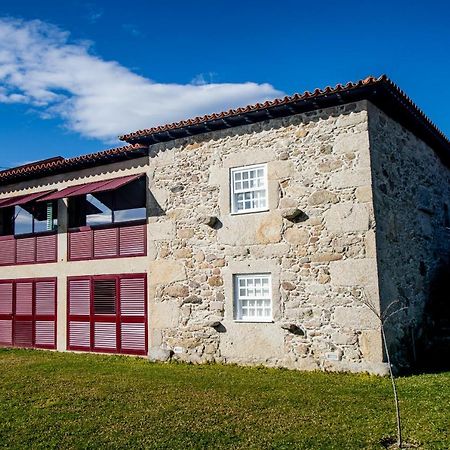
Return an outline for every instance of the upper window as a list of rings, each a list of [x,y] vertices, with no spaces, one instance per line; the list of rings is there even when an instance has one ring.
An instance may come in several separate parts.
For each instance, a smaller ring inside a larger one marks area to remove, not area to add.
[[[18,235],[39,233],[49,231],[55,231],[57,224],[56,214],[57,216],[56,206],[56,202],[33,202],[27,204],[19,205],[0,209],[0,235]]]
[[[231,194],[232,213],[244,213],[268,210],[267,179],[267,167],[264,163],[263,165],[258,165],[235,168],[231,170]]]
[[[272,321],[272,306],[271,283],[271,278],[270,274],[248,274],[244,275],[234,275],[235,306],[235,319],[240,321],[261,322],[268,322]]]
[[[94,192],[90,194],[72,197],[69,198],[69,227],[93,226],[98,225],[112,224],[137,220],[142,220],[146,218],[146,187],[145,178],[143,177],[112,191]]]

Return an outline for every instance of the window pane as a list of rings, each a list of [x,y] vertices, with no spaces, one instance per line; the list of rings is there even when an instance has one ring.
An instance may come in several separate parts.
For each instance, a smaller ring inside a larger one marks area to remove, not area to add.
[[[94,310],[95,314],[106,314],[108,315],[116,313],[116,284],[115,280],[94,280]]]
[[[257,274],[253,275],[241,275],[235,276],[234,280],[235,286],[240,288],[235,289],[237,298],[235,299],[236,311],[235,317],[239,320],[245,320],[266,321],[271,319],[271,297],[269,285],[270,283],[270,275],[262,274]]]
[[[234,198],[234,212],[239,212],[266,209],[267,205],[267,193],[266,172],[265,167],[257,167],[246,169],[244,168],[233,171],[233,180],[232,187]]]
[[[19,206],[15,206],[14,233],[18,235],[21,234],[32,233],[33,229],[33,217],[31,213]]]
[[[102,202],[91,194],[87,194],[86,197],[87,207],[87,211],[86,224],[90,226],[95,225],[111,223],[112,221],[112,211],[106,204]],[[88,214],[92,211],[95,211],[95,213]]]

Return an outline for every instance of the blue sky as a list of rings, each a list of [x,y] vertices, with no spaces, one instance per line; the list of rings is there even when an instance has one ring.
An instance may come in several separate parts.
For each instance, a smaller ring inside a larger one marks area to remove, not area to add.
[[[0,5],[0,167],[8,167],[56,155],[69,156],[92,152],[117,145],[116,134],[278,96],[358,79],[373,74],[387,73],[426,113],[446,134],[450,136],[450,5],[443,1],[379,1],[320,2],[251,0],[141,1],[48,1],[1,0]]]

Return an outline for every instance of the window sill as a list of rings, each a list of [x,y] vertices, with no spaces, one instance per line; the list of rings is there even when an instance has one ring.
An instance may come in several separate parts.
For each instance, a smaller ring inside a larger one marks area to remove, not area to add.
[[[269,210],[269,208],[266,208],[262,209],[258,209],[248,210],[236,212],[231,212],[230,215],[235,216],[250,214],[255,213],[268,212]]]
[[[237,323],[274,323],[274,320],[272,319],[263,319],[259,320],[247,319],[234,319],[234,322]]]

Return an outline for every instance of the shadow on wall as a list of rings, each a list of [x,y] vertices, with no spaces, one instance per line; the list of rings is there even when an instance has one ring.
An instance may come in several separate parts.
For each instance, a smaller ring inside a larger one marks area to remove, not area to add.
[[[417,365],[419,370],[424,371],[445,371],[450,370],[450,257],[445,261],[441,261],[431,281],[430,290],[430,295],[424,313],[423,332],[417,344]]]

